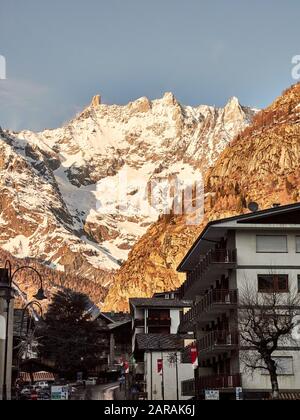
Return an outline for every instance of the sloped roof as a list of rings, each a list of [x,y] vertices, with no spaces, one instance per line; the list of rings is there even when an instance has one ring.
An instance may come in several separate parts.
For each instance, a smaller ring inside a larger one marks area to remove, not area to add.
[[[152,350],[181,350],[184,346],[184,342],[183,338],[176,334],[137,334],[136,337],[137,347],[139,350],[143,350],[147,351]]]
[[[131,323],[132,319],[130,318],[131,319],[127,319],[122,321],[109,324],[108,325],[108,329],[110,330],[115,329],[121,326],[126,325],[126,324]]]
[[[144,307],[168,308],[184,308],[191,307],[193,303],[189,300],[166,299],[161,298],[133,298],[129,299],[129,301],[133,306]]]
[[[127,322],[131,320],[131,317],[129,313],[119,312],[102,312],[98,315],[103,315],[107,320],[108,318],[111,322],[118,323],[123,322]]]
[[[276,216],[284,216],[287,224],[291,223],[294,224],[300,224],[300,219],[299,215],[300,211],[300,203],[295,203],[289,205],[277,206],[263,210],[251,213],[243,214],[238,215],[230,217],[211,221],[207,224],[185,256],[177,268],[177,271],[181,272],[185,272],[185,264],[195,250],[195,249],[199,247],[200,242],[206,240],[206,236],[209,231],[211,227],[216,227],[224,223],[231,222],[242,223],[240,224],[249,223],[260,223],[268,217],[274,217],[273,221],[276,225]],[[288,216],[292,214],[297,215],[292,218]],[[281,220],[277,222],[278,223],[283,224],[285,223]]]

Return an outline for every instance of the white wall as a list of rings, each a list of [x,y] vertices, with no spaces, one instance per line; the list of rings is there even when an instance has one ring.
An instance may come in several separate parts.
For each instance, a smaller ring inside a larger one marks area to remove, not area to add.
[[[293,357],[293,375],[281,375],[279,371],[278,377],[279,387],[281,392],[285,390],[300,390],[300,351],[278,351],[274,353],[274,356],[286,356]],[[264,370],[264,374],[259,370],[254,371],[252,375],[248,372],[245,372],[244,364],[241,360],[242,383],[244,389],[259,390],[271,390],[271,385],[269,376]]]
[[[177,334],[178,329],[180,322],[180,310],[178,309],[172,309],[170,310],[171,326],[170,333],[173,334]]]
[[[295,231],[287,233],[287,231],[270,230],[266,231],[262,230],[255,230],[251,231],[237,231],[236,234],[237,261],[238,265],[257,265],[261,266],[266,265],[283,265],[287,266],[296,265],[300,265],[300,254],[296,252],[296,235],[300,236],[300,231]],[[288,253],[256,253],[256,235],[264,235],[262,234],[271,235],[288,235]]]
[[[258,284],[257,277],[258,274],[289,274],[289,287],[291,291],[296,291],[298,286],[297,275],[300,274],[300,269],[294,268],[292,266],[300,266],[300,253],[296,253],[296,235],[300,235],[300,231],[295,231],[287,233],[286,231],[270,230],[267,231],[259,230],[247,231],[236,231],[237,262],[238,266],[243,268],[238,268],[236,274],[235,285],[239,290],[243,288],[246,283],[250,283],[257,289]],[[269,235],[275,234],[278,235],[286,235],[288,244],[288,253],[256,253],[256,235],[265,233]],[[233,285],[231,282],[231,288]]]
[[[163,352],[164,380],[164,384],[165,400],[176,400],[177,396],[176,375],[176,370],[175,365],[171,365],[168,361],[168,356],[172,351]],[[152,352],[152,378],[153,400],[162,400],[162,376],[157,373],[157,360],[162,358],[161,356],[161,352]],[[191,364],[186,364],[178,363],[178,376],[179,398],[181,400],[185,400],[191,398],[181,396],[181,381],[188,380],[194,378],[194,371]],[[145,355],[145,364],[146,368],[145,373],[147,386],[148,398],[151,401],[151,353],[148,351]],[[179,362],[181,359],[180,353],[178,350],[177,355]]]
[[[300,231],[292,231],[287,233],[287,231],[269,230],[265,232],[262,230],[236,231],[237,260],[238,266],[243,266],[243,268],[238,268],[236,272],[236,276],[232,277],[231,288],[234,282],[240,293],[247,284],[253,286],[253,291],[257,291],[258,283],[257,274],[287,274],[289,277],[289,288],[292,292],[297,291],[298,285],[297,277],[300,273],[300,269],[294,268],[292,266],[300,266],[300,254],[296,252],[296,235],[300,235]],[[287,235],[288,253],[256,253],[256,234],[265,234]],[[300,342],[299,345],[299,351],[277,351],[273,356],[293,356],[294,375],[279,375],[279,386],[281,390],[300,390]],[[244,389],[263,390],[270,390],[271,388],[269,375],[262,375],[260,371],[254,371],[253,376],[247,372],[246,374],[243,362],[243,356],[240,360],[242,377],[242,384]]]
[[[237,287],[241,292],[245,287],[246,285],[250,285],[253,287],[253,291],[258,291],[258,274],[287,274],[289,283],[289,290],[294,293],[296,293],[298,283],[297,276],[300,275],[300,269],[296,269],[282,268],[278,269],[271,266],[268,268],[257,268],[237,269],[237,277],[236,275],[237,283]],[[300,260],[300,254],[299,257]]]
[[[139,320],[144,319],[144,326],[142,327],[135,327],[132,336],[132,351],[134,351],[135,347],[136,334],[146,333],[147,331],[147,322],[146,324],[147,314],[148,313],[147,309],[141,308],[134,308],[134,312],[133,316],[132,325],[134,325],[134,320]]]

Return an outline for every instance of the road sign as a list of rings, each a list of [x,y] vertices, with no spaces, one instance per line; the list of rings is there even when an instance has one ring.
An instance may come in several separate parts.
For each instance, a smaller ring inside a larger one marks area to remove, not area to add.
[[[205,390],[205,400],[219,400],[220,398],[220,394],[218,390]]]
[[[66,386],[51,386],[51,400],[68,400],[68,387]]]

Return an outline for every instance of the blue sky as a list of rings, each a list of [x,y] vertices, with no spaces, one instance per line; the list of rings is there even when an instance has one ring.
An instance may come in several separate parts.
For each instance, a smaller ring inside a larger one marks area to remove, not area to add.
[[[182,103],[191,105],[206,104],[221,106],[233,95],[238,96],[242,104],[259,107],[266,106],[287,87],[294,82],[291,76],[292,56],[300,54],[299,20],[300,16],[300,0],[184,0],[0,0],[0,55],[5,56],[7,64],[7,80],[0,80],[0,126],[17,130],[26,128],[35,130],[60,126],[88,103],[93,95],[100,93],[104,102],[123,104],[140,96],[159,97],[166,91],[172,91]]]

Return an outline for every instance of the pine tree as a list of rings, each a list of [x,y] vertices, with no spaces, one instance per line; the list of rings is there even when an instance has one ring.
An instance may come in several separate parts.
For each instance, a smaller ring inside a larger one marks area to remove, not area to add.
[[[68,290],[62,292],[60,291],[55,295],[46,315],[44,324],[38,334],[41,336],[39,350],[42,357],[53,362],[58,370],[67,376],[74,376],[79,371],[86,372],[97,365],[97,355],[103,350],[100,341],[102,335],[97,321],[92,321],[89,314],[87,314],[88,300],[85,295]]]

